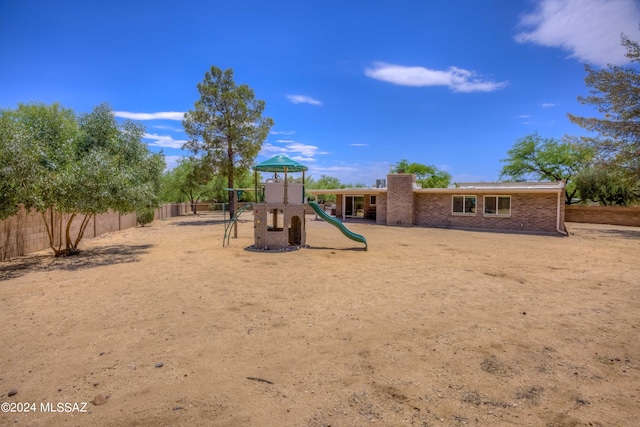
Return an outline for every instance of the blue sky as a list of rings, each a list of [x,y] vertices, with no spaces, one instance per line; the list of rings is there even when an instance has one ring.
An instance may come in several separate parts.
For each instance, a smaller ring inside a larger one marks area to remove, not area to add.
[[[181,117],[198,100],[197,86],[211,66],[234,69],[236,84],[248,84],[266,104],[265,114],[276,122],[256,161],[282,153],[309,166],[311,176],[331,175],[344,182],[371,184],[388,173],[390,166],[401,159],[434,165],[449,172],[457,182],[497,180],[506,153],[518,139],[534,132],[553,138],[586,133],[568,121],[567,113],[596,116],[595,108],[578,104],[577,95],[586,95],[584,63],[598,67],[627,63],[620,42],[621,33],[640,41],[640,2],[636,0],[547,0],[333,1],[312,2],[300,1],[71,1],[0,0],[0,108],[15,108],[19,102],[57,102],[78,112],[87,112],[100,103],[109,102],[118,117],[138,119],[147,129],[145,141],[153,151],[163,150],[170,165],[188,153],[179,149],[187,137],[182,128]]]

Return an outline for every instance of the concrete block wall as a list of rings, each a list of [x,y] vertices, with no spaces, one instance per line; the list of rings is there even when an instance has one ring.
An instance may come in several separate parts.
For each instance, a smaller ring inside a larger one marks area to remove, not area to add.
[[[127,214],[121,215],[120,220],[120,229],[123,230],[129,228],[136,227],[137,223],[136,213],[131,213]]]
[[[22,207],[16,215],[0,221],[0,262],[19,256],[49,248],[49,240],[45,223],[41,213],[34,211],[28,212]],[[91,219],[87,225],[83,238],[92,238],[110,232],[122,230],[136,226],[136,213],[121,215],[113,210],[104,214],[98,215]],[[188,202],[180,204],[166,204],[157,210],[157,214],[163,218],[182,215],[189,212]],[[73,239],[78,234],[84,215],[76,215],[72,224],[70,232]],[[55,231],[54,235],[55,239],[54,244],[58,245],[60,240],[59,227],[60,214],[54,212]],[[62,217],[64,234],[69,215],[63,213]],[[50,219],[50,212],[45,215]]]
[[[391,174],[387,176],[387,198],[386,202],[387,206],[386,224],[397,226],[409,226],[413,225],[413,213],[414,209],[413,192],[413,188],[416,181],[415,175],[411,174]]]
[[[590,223],[618,225],[640,227],[640,207],[601,206],[566,206],[566,222]]]
[[[452,214],[452,193],[416,193],[414,223],[415,225],[424,226],[454,228],[469,228],[556,233],[558,196],[554,194],[511,194],[511,215],[506,217],[491,215],[484,215],[484,196],[495,194],[470,191],[468,195],[477,196],[476,214]],[[561,228],[565,227],[561,217]],[[561,203],[561,216],[564,205]]]
[[[85,237],[92,237],[98,236],[106,233],[120,230],[120,213],[110,210],[107,213],[99,215],[94,218],[95,222],[95,233],[93,236],[89,236],[85,233]],[[87,232],[89,231],[89,227],[87,227]]]

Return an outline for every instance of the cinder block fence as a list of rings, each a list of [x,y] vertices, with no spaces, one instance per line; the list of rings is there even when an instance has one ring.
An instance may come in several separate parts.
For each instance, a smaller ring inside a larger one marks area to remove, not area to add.
[[[567,206],[565,209],[567,222],[606,224],[629,226],[640,227],[640,207],[600,206]]]
[[[22,207],[17,215],[0,221],[0,262],[19,256],[49,248],[49,240],[44,220],[41,213],[34,211],[28,212]],[[136,213],[122,214],[111,210],[108,213],[97,215],[90,221],[85,230],[84,238],[93,238],[109,232],[122,230],[136,226]],[[160,220],[189,213],[190,209],[188,202],[179,204],[166,204],[157,209],[154,218]],[[74,219],[71,231],[71,236],[76,236],[84,215],[79,215]],[[61,214],[53,212],[55,224],[59,223]],[[69,215],[62,213],[63,226],[65,226]],[[59,244],[59,236],[56,236],[55,245]],[[49,218],[52,212],[48,211],[44,214]]]

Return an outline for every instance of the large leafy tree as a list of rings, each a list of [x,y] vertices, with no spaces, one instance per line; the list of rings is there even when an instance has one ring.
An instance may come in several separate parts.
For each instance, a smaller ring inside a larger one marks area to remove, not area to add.
[[[124,213],[151,209],[158,206],[162,171],[166,167],[163,153],[151,153],[142,141],[144,126],[129,120],[118,123],[110,106],[103,103],[90,113],[79,115],[79,133],[73,160],[74,170],[71,195],[58,204],[59,208],[71,214],[67,229],[67,249],[76,250],[90,218],[111,209]],[[77,214],[84,214],[79,233],[75,241],[71,241],[68,231],[71,223]]]
[[[345,186],[341,184],[338,178],[329,176],[324,174],[321,174],[320,178],[317,180],[310,176],[305,179],[305,189],[335,189],[344,188]],[[335,202],[336,198],[335,194],[324,194],[318,196],[320,202]]]
[[[587,76],[584,81],[590,89],[591,96],[581,96],[577,99],[583,104],[593,105],[603,116],[599,118],[591,118],[576,116],[569,113],[569,118],[573,123],[598,134],[595,136],[581,137],[582,141],[595,149],[598,155],[599,160],[606,164],[613,165],[622,168],[636,180],[640,180],[640,74],[637,65],[631,66],[612,66],[598,70],[586,64]],[[622,35],[622,44],[627,50],[626,56],[632,64],[640,64],[640,44]]]
[[[74,164],[73,166],[74,148],[78,135],[78,128],[75,116],[72,110],[63,108],[58,103],[50,106],[42,104],[20,104],[16,110],[2,110],[2,124],[3,153],[0,157],[10,158],[3,168],[12,195],[5,198],[9,204],[1,209],[5,216],[13,214],[17,209],[17,203],[21,203],[28,209],[36,209],[42,216],[47,229],[50,245],[57,255],[61,254],[63,228],[62,213],[67,210],[60,205],[66,204],[68,196],[77,197],[73,192]],[[56,230],[59,243],[55,246]],[[11,151],[17,155],[11,160]]]
[[[40,104],[20,104],[16,110],[7,109],[0,111],[0,219],[16,214],[21,202],[28,208],[34,208],[43,211],[53,204],[68,179],[73,142],[77,134],[77,125],[73,111],[62,107],[58,104],[47,106]]]
[[[179,202],[187,201],[191,204],[192,212],[196,214],[196,204],[200,201],[214,199],[214,177],[211,172],[211,169],[202,164],[202,161],[196,158],[185,158],[179,162],[177,166],[171,170],[164,173],[162,179],[162,200],[169,202]]]
[[[414,162],[410,163],[405,159],[401,159],[392,169],[392,173],[410,173],[416,175],[416,182],[421,184],[423,188],[447,188],[451,182],[452,176],[447,172],[439,169],[432,165],[427,165]]]
[[[86,228],[93,216],[111,209],[127,212],[157,205],[161,171],[165,168],[163,154],[151,154],[141,139],[145,129],[132,122],[125,122],[121,127],[117,123],[109,106],[102,105],[76,119],[74,112],[58,105],[22,104],[15,110],[3,110],[0,115],[0,134],[2,138],[0,157],[3,161],[1,171],[3,180],[0,213],[4,217],[15,213],[20,202],[28,209],[34,209],[41,213],[45,223],[51,248],[57,256],[77,253]],[[77,234],[71,235],[72,224],[78,216],[82,217]],[[64,225],[63,213],[68,214]]]
[[[570,181],[579,171],[587,166],[591,160],[593,155],[592,150],[580,144],[574,144],[569,141],[561,141],[551,138],[544,138],[535,133],[518,139],[514,145],[507,153],[509,157],[500,161],[506,163],[501,172],[500,179],[519,181],[534,179],[542,181],[564,181],[567,185],[565,196],[565,204],[571,204],[577,192],[576,188]]]
[[[583,201],[590,200],[605,206],[626,206],[640,199],[640,182],[634,180],[630,180],[628,174],[620,168],[612,167],[592,166],[581,171],[575,178],[575,185]]]
[[[226,176],[228,188],[234,188],[236,178],[244,172],[250,169],[273,123],[273,119],[262,116],[265,106],[265,101],[255,99],[253,90],[247,85],[238,85],[234,82],[232,69],[222,70],[214,66],[206,73],[203,81],[197,85],[200,97],[195,103],[194,108],[185,114],[183,125],[189,139],[184,147],[192,152],[219,174]],[[235,200],[230,190],[229,195],[231,214],[235,213]]]

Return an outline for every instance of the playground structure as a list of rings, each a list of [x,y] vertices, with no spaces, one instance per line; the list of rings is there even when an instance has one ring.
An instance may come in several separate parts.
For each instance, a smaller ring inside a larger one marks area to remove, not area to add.
[[[236,203],[236,207],[237,211],[235,215],[233,215],[227,222],[226,215],[223,210],[223,217],[225,232],[223,239],[223,247],[229,245],[229,241],[233,230],[234,234],[233,236],[237,238],[237,222],[241,214],[251,208],[253,204],[252,203],[248,203],[241,207]],[[238,192],[234,191],[234,196],[237,201],[237,193]],[[224,203],[223,208],[224,210]]]
[[[342,233],[346,237],[357,242],[364,243],[365,247],[366,251],[368,247],[365,237],[359,234],[355,233],[351,231],[337,218],[333,217],[329,215],[323,210],[321,206],[314,202],[309,202],[309,205],[320,218],[338,228]]]
[[[255,203],[253,207],[254,219],[254,235],[255,241],[254,248],[262,250],[287,250],[304,247],[306,243],[304,192],[304,172],[309,168],[284,156],[280,155],[259,164],[254,169],[257,178],[257,171],[274,173],[273,177],[266,180],[264,184],[264,198],[263,203]],[[289,182],[289,173],[298,173],[302,171],[302,183]],[[283,178],[277,174],[282,172]]]
[[[287,250],[298,249],[306,246],[306,232],[304,188],[304,174],[308,167],[281,155],[272,158],[255,166],[256,186],[257,195],[257,171],[274,173],[273,177],[268,179],[264,184],[264,195],[262,203],[253,204],[254,224],[254,241],[253,249],[264,250]],[[347,237],[355,241],[365,244],[365,251],[367,247],[366,239],[362,236],[351,232],[337,219],[329,216],[316,204],[312,202],[308,205],[323,219],[338,228]],[[295,182],[289,179],[289,173],[302,173],[302,182]],[[277,174],[282,172],[283,178]]]

